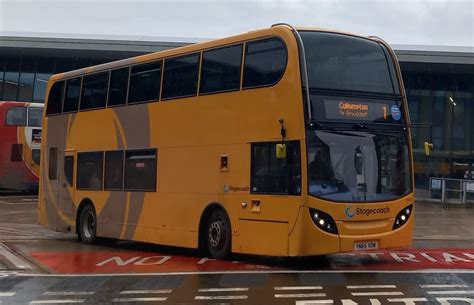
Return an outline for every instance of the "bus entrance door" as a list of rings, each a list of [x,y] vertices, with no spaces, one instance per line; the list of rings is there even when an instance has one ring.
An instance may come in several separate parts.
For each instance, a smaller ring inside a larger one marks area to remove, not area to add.
[[[62,165],[63,170],[60,170],[60,185],[58,207],[58,231],[67,231],[72,230],[71,223],[74,223],[75,218],[74,197],[75,184],[74,177],[76,154],[75,150],[66,150],[64,152],[63,167]]]

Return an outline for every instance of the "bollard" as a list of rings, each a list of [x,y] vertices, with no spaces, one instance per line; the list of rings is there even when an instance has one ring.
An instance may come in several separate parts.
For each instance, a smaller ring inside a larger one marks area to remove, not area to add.
[[[464,205],[466,204],[467,182],[463,181],[462,184],[462,204]]]

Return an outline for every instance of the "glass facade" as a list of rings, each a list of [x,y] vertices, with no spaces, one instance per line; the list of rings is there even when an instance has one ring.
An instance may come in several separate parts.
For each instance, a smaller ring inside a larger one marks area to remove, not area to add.
[[[474,65],[462,64],[407,62],[400,62],[406,90],[412,123],[426,123],[428,125],[412,128],[415,169],[415,183],[417,188],[428,188],[429,177],[447,177],[465,179],[474,179],[474,131],[474,97]],[[61,58],[34,56],[18,56],[0,55],[0,100],[18,100],[30,102],[44,102],[47,81],[52,74],[58,73],[111,61],[113,59],[85,58]],[[425,156],[422,145],[425,141],[433,143],[434,147],[429,157]],[[119,59],[120,55],[116,54],[114,60]],[[123,54],[125,58],[131,55]],[[101,51],[96,51],[99,56]]]
[[[29,56],[4,56],[0,55],[0,100],[7,101],[20,101],[44,103],[46,87],[49,77],[56,73],[64,72],[85,67],[110,61],[106,59],[100,60],[96,59],[78,58],[53,58]]]
[[[470,132],[474,129],[474,66],[466,64],[451,64],[408,62],[400,62],[409,105],[409,109],[412,123],[427,123],[427,126],[419,126],[412,129],[415,170],[415,183],[418,188],[428,188],[429,177],[445,177],[461,179],[474,179],[474,133]],[[433,143],[434,147],[429,157],[424,154],[423,145],[424,141]]]

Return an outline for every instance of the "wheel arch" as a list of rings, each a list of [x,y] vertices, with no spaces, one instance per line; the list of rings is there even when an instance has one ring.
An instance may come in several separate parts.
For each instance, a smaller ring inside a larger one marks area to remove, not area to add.
[[[82,212],[82,211],[86,206],[91,205],[95,212],[96,210],[93,202],[90,198],[86,197],[82,199],[77,210],[75,222],[75,233],[77,234],[79,233],[78,229],[79,225],[78,224],[80,216]]]
[[[206,238],[204,230],[205,230],[206,221],[214,210],[219,209],[223,211],[227,217],[228,219],[231,231],[232,233],[232,225],[231,220],[227,211],[223,205],[221,203],[217,202],[211,202],[206,206],[201,215],[199,224],[198,233],[198,249],[202,250],[205,244],[205,238]]]

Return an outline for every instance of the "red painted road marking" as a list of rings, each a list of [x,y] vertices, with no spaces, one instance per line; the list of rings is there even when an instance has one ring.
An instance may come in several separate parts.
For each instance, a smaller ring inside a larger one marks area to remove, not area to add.
[[[405,249],[385,251],[375,251],[355,253],[347,253],[332,255],[329,256],[332,269],[343,269],[382,270],[405,270],[428,269],[474,269],[474,249],[453,249],[446,248],[442,249]]]
[[[141,273],[219,271],[244,271],[267,270],[282,270],[278,267],[267,266],[238,262],[225,261],[189,256],[170,256],[162,253],[135,251],[118,251],[114,253],[109,251],[81,252],[36,252],[28,253],[31,257],[44,266],[57,273],[125,273],[136,272]],[[474,249],[401,249],[399,250],[366,252],[362,253],[349,253],[328,255],[329,263],[328,269],[339,270],[405,270],[428,269],[474,269]],[[306,262],[304,268],[311,270],[312,266]]]
[[[33,258],[56,273],[118,273],[141,272],[151,273],[160,272],[185,272],[208,271],[220,271],[237,270],[241,271],[250,270],[269,270],[276,269],[266,266],[227,261],[217,260],[188,256],[169,256],[165,254],[156,253],[131,251],[114,253],[102,251],[98,252],[87,252],[35,252],[28,254]]]

